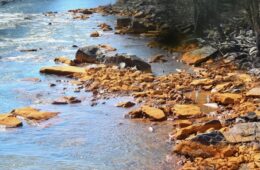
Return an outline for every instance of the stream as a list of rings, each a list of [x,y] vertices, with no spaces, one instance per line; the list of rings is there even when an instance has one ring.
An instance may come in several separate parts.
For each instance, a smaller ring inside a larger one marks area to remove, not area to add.
[[[77,50],[73,45],[82,46],[98,44],[109,44],[117,49],[121,53],[128,53],[137,55],[147,61],[150,56],[160,53],[167,53],[159,49],[151,49],[146,46],[150,39],[129,35],[115,35],[113,31],[103,32],[96,26],[105,22],[114,28],[115,16],[102,16],[94,13],[88,20],[74,20],[68,9],[89,8],[114,3],[114,0],[36,0],[14,0],[7,3],[0,3],[0,41],[0,113],[9,113],[12,109],[27,106],[31,106],[49,111],[61,112],[57,117],[41,123],[24,123],[23,127],[15,129],[7,129],[0,126],[0,169],[7,170],[54,170],[58,169],[67,170],[84,170],[93,169],[97,170],[122,169],[138,169],[142,170],[153,169],[172,169],[174,165],[165,164],[166,155],[170,152],[172,145],[167,142],[172,125],[168,121],[153,126],[155,132],[150,132],[149,127],[153,124],[149,122],[142,122],[125,119],[124,115],[130,110],[114,107],[118,102],[131,100],[130,97],[113,98],[106,101],[99,101],[97,106],[91,108],[91,93],[82,92],[74,93],[74,86],[70,84],[66,78],[54,76],[41,75],[38,70],[42,67],[55,65],[53,58],[60,56],[66,56],[73,59]],[[157,75],[173,72],[177,69],[188,69],[188,67],[173,60],[164,64],[160,63],[152,65],[153,72]],[[52,100],[62,96],[76,96],[81,99],[83,103],[64,106],[51,105]],[[101,37],[95,38],[90,37],[90,33],[97,30],[101,32]],[[58,12],[52,15],[43,15],[48,11]],[[22,52],[29,49],[35,49],[38,51]],[[56,83],[56,87],[50,87],[49,83]]]

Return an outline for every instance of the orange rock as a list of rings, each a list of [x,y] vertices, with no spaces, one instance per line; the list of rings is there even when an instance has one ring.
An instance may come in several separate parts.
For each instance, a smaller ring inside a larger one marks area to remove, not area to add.
[[[173,107],[172,112],[176,114],[175,115],[181,118],[194,117],[202,116],[200,115],[202,114],[200,108],[201,107],[199,107],[195,105],[183,105],[177,104]]]
[[[51,74],[61,75],[63,76],[77,74],[81,74],[86,73],[85,68],[72,66],[53,66],[51,67],[45,67],[41,68],[40,72],[42,73]]]
[[[197,65],[202,63],[203,62],[207,61],[211,56],[217,52],[217,50],[209,46],[205,47],[203,47],[203,48],[191,51],[186,53],[182,56],[182,60],[186,63],[192,65]]]
[[[228,93],[217,93],[212,95],[212,100],[215,102],[217,102],[225,105],[238,103],[242,99],[242,95],[238,94]]]
[[[73,61],[66,57],[60,56],[62,57],[58,57],[54,59],[55,62],[62,63],[72,66],[76,65],[75,64],[74,61]]]
[[[190,120],[175,120],[174,123],[174,125],[180,127],[180,128],[184,128],[193,124],[192,123]]]
[[[9,128],[13,128],[17,127],[22,126],[22,122],[17,118],[13,115],[11,114],[0,114],[0,125],[1,125],[5,126]]]
[[[18,115],[26,118],[32,120],[40,121],[45,120],[47,120],[51,118],[56,116],[59,113],[57,112],[42,112],[37,109],[29,107],[23,107],[25,108],[21,108],[13,110],[12,113],[14,115]]]
[[[142,112],[149,116],[150,117],[155,120],[162,120],[166,118],[166,116],[164,112],[160,109],[159,109],[152,107],[146,106],[142,106],[141,108]]]
[[[222,126],[219,120],[214,120],[204,123],[200,123],[188,126],[189,127],[182,128],[178,130],[177,131],[174,135],[175,138],[179,140],[185,139],[186,138],[192,134],[199,133],[197,132],[203,133],[210,129],[213,129],[218,130],[222,128]]]
[[[197,86],[204,85],[202,86],[208,85],[212,85],[214,82],[214,80],[206,78],[204,79],[200,79],[194,80],[190,83],[192,84],[190,85]]]

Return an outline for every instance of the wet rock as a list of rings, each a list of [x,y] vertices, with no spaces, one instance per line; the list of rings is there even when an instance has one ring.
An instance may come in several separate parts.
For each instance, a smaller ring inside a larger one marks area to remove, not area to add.
[[[76,98],[77,97],[73,97],[65,96],[67,97],[62,97],[58,99],[57,99],[51,103],[55,105],[72,104],[79,103],[82,101]]]
[[[73,61],[66,57],[60,56],[62,57],[58,57],[54,59],[54,62],[59,63],[63,63],[68,65],[73,66],[75,65],[74,61]]]
[[[127,102],[121,102],[116,105],[118,107],[129,108],[134,106],[136,104],[134,103],[129,101]]]
[[[92,32],[90,35],[90,37],[99,37],[100,35],[98,31],[94,31],[96,32]]]
[[[224,140],[225,139],[223,134],[221,132],[217,131],[213,131],[213,132],[201,134],[196,136],[197,137],[192,138],[192,141],[200,143],[204,145],[214,145],[218,144]]]
[[[165,56],[161,54],[157,54],[159,55],[152,56],[149,60],[149,63],[153,63],[162,62],[167,62],[167,59],[165,59]]]
[[[114,48],[110,45],[106,44],[103,44],[98,46],[102,47],[101,48],[108,52],[115,51],[118,49]]]
[[[105,23],[103,23],[97,26],[99,27],[104,31],[109,31],[113,30],[111,26]]]
[[[217,49],[214,48],[210,46],[205,46],[207,47],[204,47],[200,49],[194,50],[190,52],[185,53],[182,57],[182,60],[186,63],[192,65],[197,65],[202,63],[203,62],[207,61],[209,59],[217,53]]]
[[[25,108],[21,108],[13,110],[11,113],[14,115],[20,116],[30,120],[40,121],[47,120],[54,117],[59,113],[57,112],[45,112],[41,111],[38,109],[37,109],[30,107],[23,107]]]
[[[86,46],[79,49],[76,53],[75,59],[75,63],[79,64],[84,63],[96,63],[97,59],[103,54],[103,51],[99,48],[101,47],[97,46],[93,45],[94,46]]]
[[[78,67],[72,66],[53,66],[49,67],[44,67],[40,69],[41,74],[42,73],[49,74],[53,74],[57,75],[66,76],[76,74],[84,74],[86,72],[85,69],[85,68]]]
[[[132,19],[129,17],[119,17],[121,18],[117,18],[116,24],[116,28],[119,29],[126,28],[124,27],[129,27],[132,23]]]
[[[15,116],[11,114],[0,114],[0,125],[10,128],[14,128],[22,126],[22,122]]]
[[[260,96],[260,87],[256,87],[252,89],[246,93],[246,96],[249,97],[255,97],[259,98]]]
[[[142,112],[150,117],[154,120],[162,120],[166,118],[166,116],[164,112],[160,109],[152,107],[146,106],[142,106],[141,108]]]
[[[28,81],[34,82],[38,82],[42,81],[38,78],[32,78],[34,77],[30,78],[25,78],[21,80],[24,81]]]
[[[131,28],[130,26],[129,32],[136,34],[139,34],[148,32],[150,30],[149,28],[145,23],[135,19],[132,23]]]
[[[201,110],[200,107],[199,107],[195,105],[183,105],[177,104],[173,107],[172,111],[174,114],[180,118],[196,117],[201,116],[202,112],[201,114]]]
[[[200,123],[196,124],[183,128],[182,128],[178,130],[177,131],[174,135],[175,138],[179,140],[185,139],[186,138],[192,134],[199,133],[197,132],[203,133],[210,129],[213,129],[218,130],[222,128],[222,126],[219,120],[214,120],[204,123]]]
[[[37,49],[24,49],[20,50],[20,52],[37,52],[39,50]]]
[[[117,55],[109,57],[106,57],[104,63],[107,64],[114,64],[119,65],[120,63],[124,63],[125,65],[125,67],[131,68],[135,67],[138,70],[144,71],[151,72],[151,65],[147,63],[141,59],[134,55],[122,54],[117,54]]]
[[[228,93],[215,93],[217,94],[213,94],[212,97],[212,101],[220,103],[225,105],[238,103],[242,99],[242,95],[238,94]]]

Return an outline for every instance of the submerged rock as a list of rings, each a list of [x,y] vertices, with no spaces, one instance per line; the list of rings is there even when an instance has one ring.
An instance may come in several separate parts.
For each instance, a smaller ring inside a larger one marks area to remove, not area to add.
[[[217,54],[217,49],[214,48],[210,46],[205,46],[205,47],[198,49],[194,50],[190,52],[185,53],[182,57],[182,60],[186,63],[192,65],[196,65],[201,64],[201,63],[206,61],[212,57],[216,52]]]
[[[44,67],[40,69],[40,71],[41,73],[52,74],[65,76],[69,75],[78,74],[82,74],[86,72],[85,69],[86,68],[71,66],[53,66],[49,67]]]
[[[92,32],[90,35],[90,37],[99,37],[100,35],[98,31],[94,31],[96,32]]]
[[[30,107],[23,107],[25,108],[14,109],[11,113],[11,114],[23,117],[30,120],[40,121],[47,120],[54,117],[59,113],[57,112],[45,112],[41,111],[38,109],[37,109]]]
[[[72,104],[79,103],[82,101],[80,100],[75,97],[71,97],[65,96],[67,97],[64,97],[57,99],[51,103],[57,105],[68,104]]]
[[[163,62],[167,62],[167,59],[165,59],[165,56],[161,54],[157,54],[159,55],[152,56],[149,60],[149,63]]]
[[[11,114],[7,113],[9,114],[0,114],[0,125],[10,128],[14,128],[22,126],[22,122],[15,116]]]

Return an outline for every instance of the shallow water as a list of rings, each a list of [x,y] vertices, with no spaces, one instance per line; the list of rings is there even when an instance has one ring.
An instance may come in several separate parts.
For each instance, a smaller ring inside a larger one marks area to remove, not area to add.
[[[165,157],[171,146],[166,143],[167,135],[171,128],[170,122],[159,126],[155,126],[155,132],[151,133],[148,129],[152,123],[142,123],[125,119],[124,115],[128,110],[113,107],[117,102],[130,99],[124,98],[111,99],[104,104],[100,103],[95,107],[90,106],[91,94],[83,92],[76,94],[72,92],[74,87],[63,81],[53,88],[49,87],[49,83],[54,83],[58,80],[66,80],[61,77],[39,75],[39,69],[43,66],[54,65],[53,59],[58,56],[69,56],[72,60],[77,49],[72,47],[72,45],[82,46],[96,44],[110,44],[120,52],[136,54],[146,60],[150,56],[163,51],[146,47],[147,39],[134,36],[125,36],[115,35],[111,32],[101,32],[102,36],[98,38],[89,38],[91,32],[98,30],[97,25],[104,22],[114,26],[115,17],[111,16],[106,17],[96,14],[87,20],[73,20],[71,15],[65,11],[70,9],[99,6],[114,2],[111,0],[101,0],[97,1],[91,0],[15,0],[0,7],[0,113],[8,112],[15,108],[26,106],[33,106],[47,110],[60,112],[59,116],[46,122],[38,124],[24,124],[23,128],[13,129],[0,128],[0,169],[36,170],[41,169],[157,169],[169,168],[164,163]],[[53,99],[65,95],[76,95],[84,101],[80,104],[65,106],[54,106],[50,104]],[[153,65],[153,71],[157,74],[161,74],[174,71],[176,68],[187,69],[180,63],[173,61],[162,65],[158,64]],[[41,82],[26,81],[22,80],[31,77],[39,78]],[[45,16],[42,12],[59,11],[53,16]],[[21,49],[38,49],[38,52],[20,52]],[[64,90],[64,86],[69,88]]]

